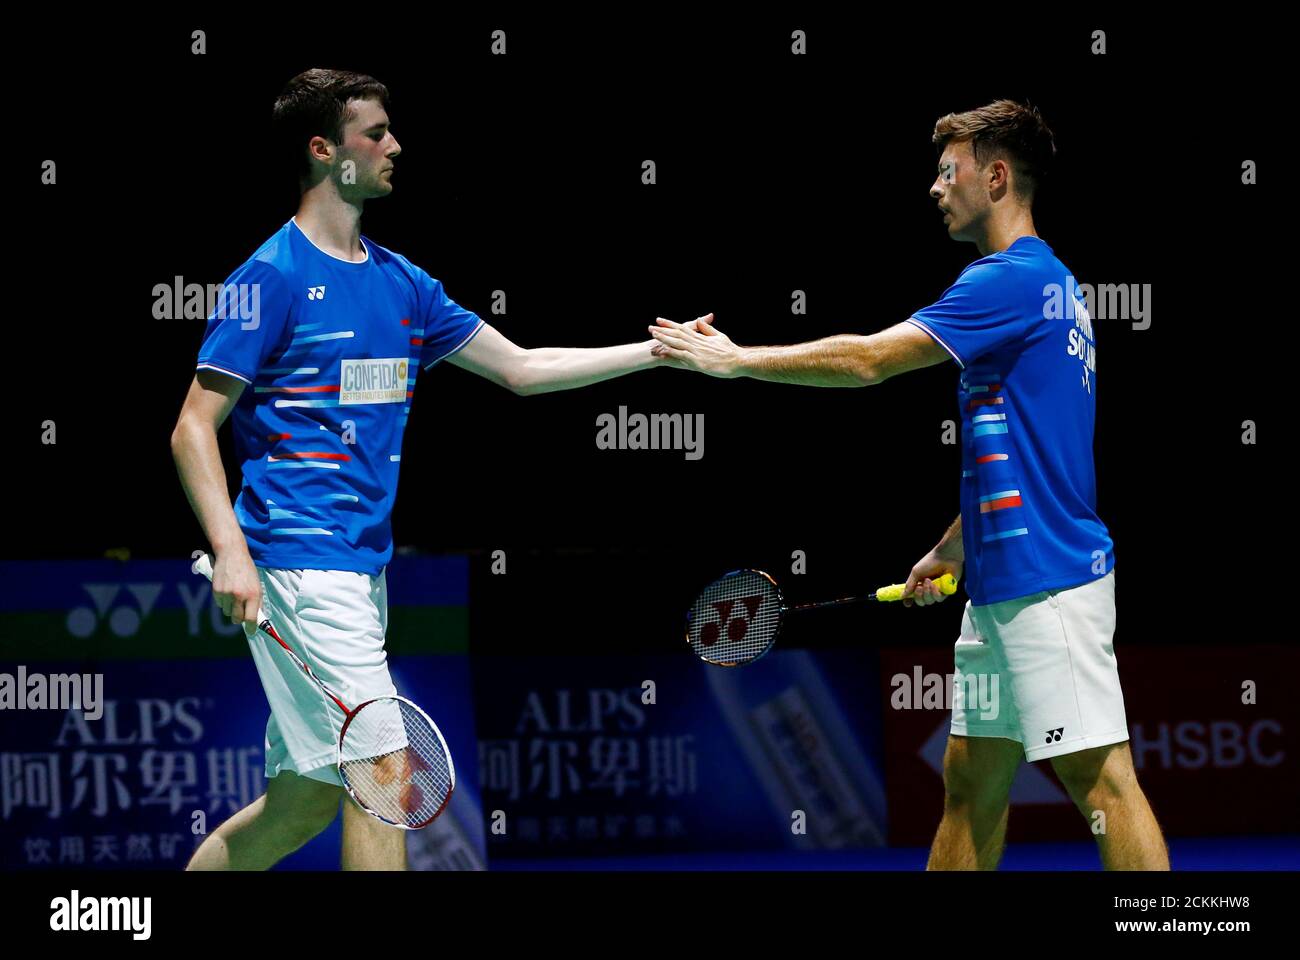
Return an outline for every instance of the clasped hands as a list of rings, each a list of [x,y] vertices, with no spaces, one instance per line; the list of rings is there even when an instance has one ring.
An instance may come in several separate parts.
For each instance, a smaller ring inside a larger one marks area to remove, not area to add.
[[[720,378],[733,378],[743,375],[744,348],[737,345],[726,335],[713,326],[714,315],[711,313],[685,323],[677,323],[664,318],[656,318],[656,325],[647,328],[657,342],[652,349],[652,354],[668,365],[693,370]]]

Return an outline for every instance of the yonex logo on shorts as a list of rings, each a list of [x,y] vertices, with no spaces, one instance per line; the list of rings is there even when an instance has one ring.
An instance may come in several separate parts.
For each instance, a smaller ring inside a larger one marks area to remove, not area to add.
[[[1058,742],[1062,739],[1064,727],[1047,731],[1046,742],[1048,745],[1054,742]]]

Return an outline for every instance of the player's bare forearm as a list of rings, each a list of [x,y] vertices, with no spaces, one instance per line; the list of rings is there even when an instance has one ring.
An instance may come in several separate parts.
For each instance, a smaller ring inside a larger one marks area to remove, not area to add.
[[[962,538],[962,524],[960,514],[950,526],[934,549],[935,554],[944,559],[964,561],[964,550]]]
[[[827,387],[860,387],[880,382],[874,373],[872,344],[869,337],[857,335],[839,335],[819,340],[786,346],[739,347],[737,375],[768,381]]]
[[[578,388],[659,365],[659,361],[650,353],[655,341],[647,341],[597,348],[577,348],[545,347],[526,350],[514,378],[514,391],[522,395],[545,393]]]
[[[664,362],[652,353],[653,340],[596,348],[547,347],[528,349],[520,347],[486,323],[469,344],[448,359],[452,364],[483,377],[520,395],[529,395],[577,388],[658,365]]]
[[[202,424],[182,418],[178,423],[172,436],[171,448],[185,494],[214,552],[220,557],[233,549],[247,549],[247,545],[232,508],[215,432]]]

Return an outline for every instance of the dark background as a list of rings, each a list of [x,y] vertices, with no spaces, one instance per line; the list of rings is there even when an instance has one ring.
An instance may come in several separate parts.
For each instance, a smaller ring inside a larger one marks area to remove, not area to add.
[[[873,26],[790,12],[705,24],[697,14],[639,9],[627,19],[352,8],[273,25],[260,10],[229,19],[34,21],[9,39],[41,65],[13,105],[22,210],[10,278],[18,350],[8,371],[21,390],[5,557],[185,556],[205,544],[176,477],[167,441],[191,377],[204,322],[151,318],[154,283],[219,283],[294,212],[294,187],[276,179],[269,111],[282,84],[304,68],[329,65],[369,72],[390,86],[393,129],[403,148],[390,197],[368,205],[362,231],[441,278],[451,296],[524,346],[596,346],[642,339],[656,314],[682,321],[713,310],[719,328],[741,343],[791,342],[887,327],[937,299],[977,252],[948,238],[927,191],[936,170],[930,135],[937,117],[1010,95],[1038,104],[1057,135],[1059,165],[1036,210],[1038,231],[1082,283],[1153,284],[1152,327],[1099,321],[1096,462],[1100,513],[1116,542],[1122,640],[1146,642],[1270,640],[1261,612],[1278,590],[1260,448],[1240,443],[1243,419],[1270,429],[1260,357],[1280,348],[1258,332],[1278,303],[1265,282],[1281,260],[1263,238],[1280,204],[1269,88],[1277,60],[1229,23],[1134,26],[1110,17],[1029,24],[1009,12],[941,10]],[[737,565],[770,568],[798,602],[900,581],[958,513],[959,448],[940,443],[943,421],[956,418],[956,365],[942,364],[866,390],[813,389],[654,370],[572,392],[522,399],[446,364],[421,377],[406,437],[394,532],[398,549],[476,551],[472,625],[476,645],[614,650],[661,647],[699,586]],[[705,458],[687,462],[680,451],[598,451],[595,418],[623,405],[631,412],[705,414]],[[809,645],[859,643],[879,610],[810,614],[790,640]],[[950,643],[961,611],[910,611],[915,636]],[[1263,185],[1240,185],[1242,159],[1259,162]],[[492,549],[507,550],[508,576],[487,575]],[[790,56],[790,31],[808,31],[809,56]],[[58,161],[58,186],[38,184],[41,160]],[[508,56],[489,55],[490,31],[507,30]],[[1090,30],[1108,30],[1108,54],[1089,54]],[[807,551],[808,575],[788,575],[793,549]],[[789,314],[793,289],[807,291],[808,315]],[[207,55],[189,53],[194,28],[207,30]],[[508,314],[490,315],[492,290],[506,290]],[[57,422],[58,445],[40,444],[41,421]],[[657,162],[657,185],[640,183],[643,160]]]

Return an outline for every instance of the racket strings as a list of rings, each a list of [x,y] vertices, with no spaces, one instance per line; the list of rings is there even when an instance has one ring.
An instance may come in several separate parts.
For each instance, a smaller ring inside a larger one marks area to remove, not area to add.
[[[360,805],[386,820],[409,827],[423,826],[442,810],[454,785],[454,776],[445,746],[436,729],[418,709],[403,700],[382,698],[363,705],[353,716],[341,746],[340,773]]]
[[[759,571],[743,570],[728,574],[711,584],[701,593],[690,611],[688,633],[691,646],[696,654],[713,663],[736,664],[752,661],[769,649],[779,629],[781,616],[780,594],[772,580]]]

